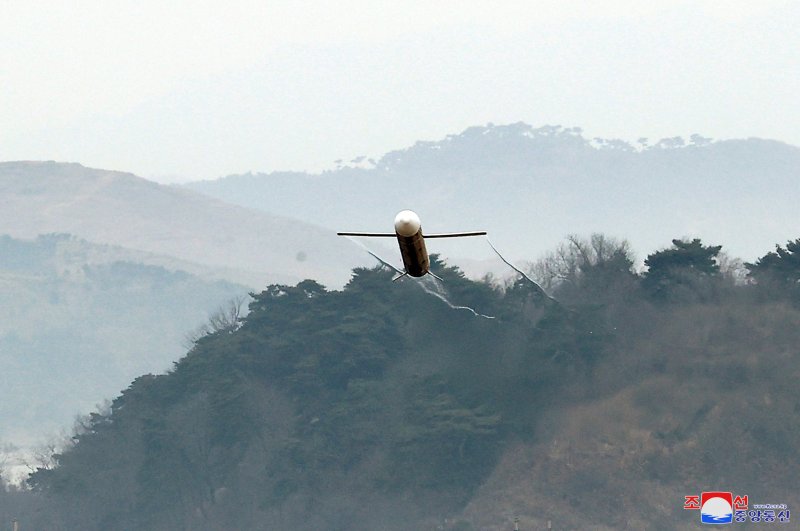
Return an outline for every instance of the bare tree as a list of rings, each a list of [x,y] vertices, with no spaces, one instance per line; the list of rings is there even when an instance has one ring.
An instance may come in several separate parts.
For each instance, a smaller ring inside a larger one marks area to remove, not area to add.
[[[745,285],[748,281],[748,270],[740,258],[733,257],[721,250],[716,257],[716,261],[723,278],[738,286]]]
[[[221,332],[234,332],[240,325],[240,321],[242,314],[242,309],[246,300],[246,296],[238,296],[228,301],[209,317],[209,325],[212,333]]]
[[[56,437],[50,437],[48,441],[34,448],[25,456],[21,458],[21,462],[31,473],[40,470],[52,470],[57,464],[57,455],[61,450],[63,441]]]
[[[531,275],[541,284],[544,289],[549,290],[564,284],[577,284],[588,269],[618,262],[622,264],[633,263],[633,256],[629,243],[625,240],[618,240],[600,233],[594,233],[588,238],[582,238],[574,234],[567,236],[566,241],[558,246],[555,250],[532,264],[529,269]]]
[[[249,298],[246,296],[241,295],[231,299],[219,307],[216,311],[209,315],[208,321],[185,335],[183,346],[189,350],[202,338],[208,335],[219,333],[231,333],[238,329],[241,324],[241,320],[244,314],[245,303]]]
[[[10,480],[9,467],[13,460],[14,454],[18,451],[17,447],[10,443],[0,443],[0,489],[5,489]]]

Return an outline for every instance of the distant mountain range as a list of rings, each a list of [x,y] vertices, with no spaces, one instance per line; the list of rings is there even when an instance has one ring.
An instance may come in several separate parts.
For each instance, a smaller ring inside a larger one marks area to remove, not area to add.
[[[635,146],[619,140],[587,139],[578,128],[540,127],[519,123],[510,125],[474,127],[436,142],[418,142],[411,147],[388,153],[379,160],[356,159],[335,170],[317,174],[291,172],[233,175],[218,180],[189,183],[185,187],[228,202],[281,215],[290,215],[316,225],[359,230],[391,230],[392,215],[403,207],[417,210],[427,231],[487,229],[495,242],[517,259],[534,259],[555,246],[566,234],[600,232],[629,240],[640,259],[657,249],[669,246],[671,239],[686,236],[698,237],[744,259],[752,259],[772,249],[774,244],[795,238],[800,231],[800,148],[776,141],[757,139],[714,141],[694,134],[688,141],[678,137],[650,143],[644,138]],[[485,246],[458,247],[461,256],[484,257],[490,253]]]
[[[354,265],[370,261],[356,247],[336,237],[333,230],[326,230],[288,217],[272,215],[222,202],[191,191],[157,184],[127,173],[86,168],[80,165],[49,162],[0,162],[0,233],[19,238],[33,238],[42,233],[69,233],[95,243],[115,245],[196,264],[195,271],[211,277],[239,282],[252,287],[260,287],[272,282],[294,283],[308,277],[330,285],[340,286],[346,282]]]

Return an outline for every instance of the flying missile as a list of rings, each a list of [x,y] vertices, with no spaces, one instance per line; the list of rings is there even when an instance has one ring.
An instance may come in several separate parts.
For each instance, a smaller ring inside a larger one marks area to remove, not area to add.
[[[442,280],[430,271],[430,261],[424,239],[466,237],[487,235],[485,231],[428,234],[423,235],[420,219],[416,213],[410,210],[403,210],[396,215],[394,222],[395,233],[338,232],[338,236],[375,237],[393,237],[397,239],[405,270],[402,271],[381,259],[374,254],[370,252],[378,260],[395,270],[399,275],[392,280],[396,280],[405,276],[420,277],[428,274],[440,280]]]

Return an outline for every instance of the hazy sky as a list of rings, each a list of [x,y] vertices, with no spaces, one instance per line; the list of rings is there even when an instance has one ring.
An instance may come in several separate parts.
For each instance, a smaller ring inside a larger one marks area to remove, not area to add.
[[[524,121],[534,125],[582,126],[589,135],[633,140],[699,133],[716,138],[760,136],[800,145],[800,1],[757,0],[643,2],[639,0],[598,2],[542,1],[506,2],[447,1],[408,2],[365,0],[224,2],[2,1],[0,8],[0,160],[39,159],[80,162],[89,166],[130,171],[162,182],[214,177],[246,171],[319,170],[359,155],[378,156],[421,139],[434,140],[472,125]]]

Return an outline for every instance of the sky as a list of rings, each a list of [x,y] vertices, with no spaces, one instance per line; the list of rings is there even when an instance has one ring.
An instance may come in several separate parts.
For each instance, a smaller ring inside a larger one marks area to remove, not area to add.
[[[753,137],[772,138],[800,146],[800,2],[779,0],[643,2],[639,0],[498,2],[341,0],[337,2],[277,1],[74,1],[3,0],[0,21],[0,160],[56,160],[130,172],[162,182],[210,179],[234,173],[283,170],[320,171],[361,155],[375,157],[421,140],[437,140],[475,125],[523,122],[583,127],[586,135],[630,140],[702,134],[716,139]]]

